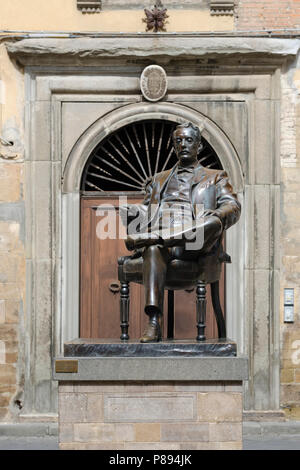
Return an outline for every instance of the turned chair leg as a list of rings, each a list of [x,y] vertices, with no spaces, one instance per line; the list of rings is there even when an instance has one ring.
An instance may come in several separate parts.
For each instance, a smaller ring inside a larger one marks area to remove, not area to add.
[[[197,282],[196,295],[196,301],[197,323],[197,329],[198,333],[196,339],[198,341],[205,341],[206,339],[205,333],[206,321],[206,286],[205,282],[199,281]]]
[[[217,324],[218,332],[218,337],[221,338],[226,338],[226,326],[225,321],[220,302],[219,295],[219,281],[215,281],[217,282],[211,283],[211,295],[213,307],[214,312]]]
[[[129,340],[128,330],[129,326],[129,306],[130,302],[129,293],[129,282],[121,282],[120,295],[120,320],[121,334],[120,339],[123,341]]]
[[[167,322],[168,320],[167,329],[167,338],[170,339],[174,339],[174,291],[170,290],[168,290],[168,317]]]

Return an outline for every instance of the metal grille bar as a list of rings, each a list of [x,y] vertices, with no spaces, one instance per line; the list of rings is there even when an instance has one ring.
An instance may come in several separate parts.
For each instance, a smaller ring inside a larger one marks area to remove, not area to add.
[[[120,192],[137,190],[143,193],[146,184],[154,174],[173,167],[178,160],[172,146],[171,134],[178,123],[164,120],[144,120],[127,125],[110,135],[100,142],[90,155],[84,170],[82,179],[81,190],[85,192],[95,192],[96,187],[101,192],[109,192],[113,191]],[[198,159],[204,166],[215,169],[221,169],[222,167],[216,153],[206,140],[202,138],[203,148]],[[98,165],[101,160],[101,167]]]

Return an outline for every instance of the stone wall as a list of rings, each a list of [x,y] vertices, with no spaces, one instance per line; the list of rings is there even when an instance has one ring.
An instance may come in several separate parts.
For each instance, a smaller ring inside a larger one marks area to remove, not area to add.
[[[5,46],[0,44],[0,136],[5,140],[0,143],[0,279],[0,420],[11,420],[22,406],[22,367],[19,367],[19,355],[20,339],[22,335],[25,275],[25,265],[24,242],[25,235],[24,216],[24,170],[22,132],[22,112],[23,106],[22,93],[23,81],[7,56]],[[4,145],[5,142],[13,142],[12,146]]]
[[[22,68],[12,62],[7,56],[3,43],[0,47],[0,76],[1,136],[15,144],[11,147],[0,145],[0,153],[5,157],[0,159],[0,419],[5,421],[18,419],[17,415],[23,405],[24,359],[28,361],[29,351],[24,348],[24,324],[30,329],[31,311],[24,311],[25,259],[24,245],[25,229],[24,201],[26,197],[23,187],[25,174],[23,121],[25,112],[24,93],[24,77]],[[299,156],[300,148],[300,63],[290,65],[282,71],[281,116],[281,269],[280,277],[281,293],[280,311],[281,337],[281,404],[288,417],[300,419],[300,318],[299,289],[300,267],[299,249],[300,231],[299,206],[300,198]],[[144,30],[142,7],[128,3],[128,10],[124,9],[125,2],[120,1],[121,15],[116,0],[112,9],[105,8],[108,2],[104,2],[101,13],[93,15],[84,15],[76,9],[76,0],[65,0],[63,16],[61,9],[61,0],[42,2],[38,0],[12,0],[1,5],[0,30],[45,30],[117,32],[124,31],[132,32]],[[187,10],[179,8],[179,3],[170,1],[167,6],[170,10],[167,31],[219,31],[284,28],[300,28],[300,6],[298,1],[258,0],[239,0],[235,25],[232,17],[221,16],[211,17],[209,10],[209,2],[205,0],[197,10],[189,1]],[[295,287],[295,324],[285,324],[283,320],[283,287]]]
[[[300,419],[300,314],[299,309],[300,253],[300,222],[299,215],[300,193],[300,80],[299,62],[285,71],[282,75],[281,135],[281,187],[282,191],[281,202],[281,284],[282,288],[281,297],[281,405],[289,418]],[[284,287],[294,288],[295,296],[294,323],[284,323],[283,299]]]
[[[216,382],[146,382],[142,383],[90,382],[59,383],[59,434],[60,448],[66,450],[72,449],[89,450],[93,449],[140,450],[196,450],[205,449],[215,450],[242,449],[242,382]]]

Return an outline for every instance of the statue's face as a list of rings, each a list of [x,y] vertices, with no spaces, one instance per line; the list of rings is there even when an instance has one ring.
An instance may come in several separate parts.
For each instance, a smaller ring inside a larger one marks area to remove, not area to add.
[[[173,135],[173,139],[174,147],[177,157],[181,165],[185,166],[197,162],[197,156],[200,145],[200,142],[192,128],[188,127],[186,128],[180,128],[176,129]]]

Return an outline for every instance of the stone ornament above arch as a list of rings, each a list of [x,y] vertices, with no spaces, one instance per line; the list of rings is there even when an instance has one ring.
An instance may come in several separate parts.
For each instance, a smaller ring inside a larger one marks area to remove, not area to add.
[[[239,158],[232,144],[229,139],[221,129],[211,120],[206,116],[183,105],[161,102],[163,103],[140,103],[127,105],[111,112],[98,120],[83,133],[74,146],[69,156],[64,170],[63,179],[63,185],[62,189],[63,193],[74,193],[79,192],[80,188],[81,177],[86,163],[92,151],[106,136],[123,127],[134,122],[149,119],[158,119],[167,120],[179,123],[189,121],[200,128],[203,136],[213,148],[217,154],[221,162],[222,166],[228,173],[233,186],[236,192],[241,192],[244,186],[243,175]]]
[[[160,100],[164,97],[167,92],[168,84],[167,75],[164,69],[160,66],[154,64],[146,67],[143,71],[140,78],[140,85],[141,91],[145,99],[152,102],[156,102]]]

